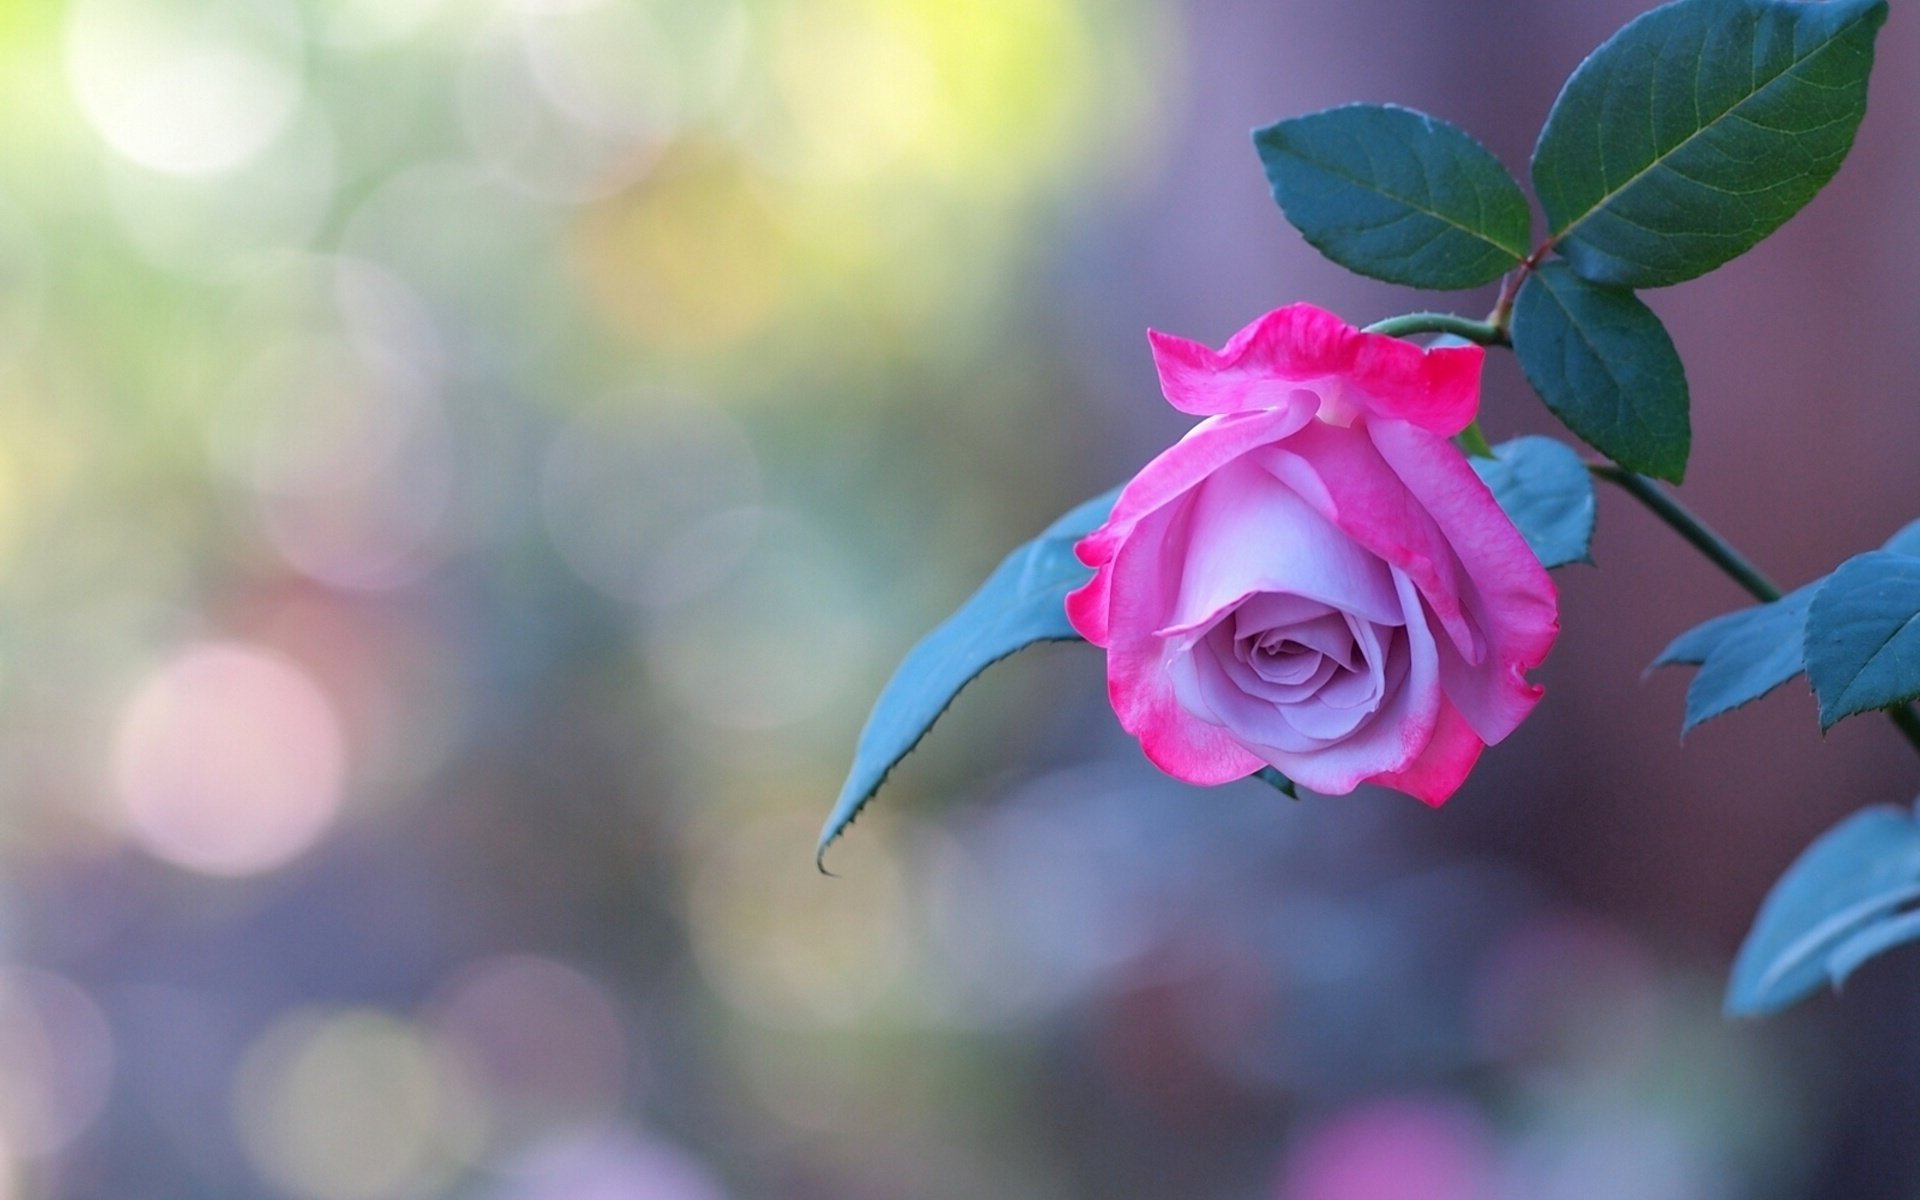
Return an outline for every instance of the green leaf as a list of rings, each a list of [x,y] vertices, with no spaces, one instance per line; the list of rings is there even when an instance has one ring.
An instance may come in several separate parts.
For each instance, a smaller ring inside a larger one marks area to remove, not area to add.
[[[1863,113],[1876,33],[1888,14],[1885,0],[1678,0],[1636,18],[1592,54],[1572,75],[1551,111],[1533,156],[1532,178],[1559,252],[1588,280],[1634,287],[1663,286],[1698,276],[1745,252],[1790,218],[1834,175],[1849,150]]]
[[[1682,363],[1658,317],[1629,291],[1594,284],[1579,277],[1563,263],[1549,262],[1530,274],[1516,299],[1512,330],[1515,351],[1525,375],[1549,409],[1587,443],[1628,469],[1677,482],[1682,479],[1690,446],[1689,397]]]
[[[1518,265],[1527,256],[1531,217],[1525,196],[1507,170],[1475,140],[1455,126],[1418,112],[1394,106],[1355,104],[1281,121],[1252,135],[1276,200],[1307,241],[1331,260],[1358,273],[1400,284],[1440,290],[1475,287]]]
[[[1703,722],[1762,697],[1804,671],[1803,636],[1809,604],[1819,582],[1802,587],[1776,601],[1735,611],[1712,619],[1677,637],[1651,665],[1656,668],[1681,663],[1699,664],[1700,670],[1688,688],[1682,734]]]
[[[1487,440],[1479,422],[1475,420],[1467,425],[1455,438],[1456,443],[1467,456],[1474,459],[1493,459],[1494,450]]]
[[[1301,799],[1294,783],[1275,768],[1269,765],[1256,772],[1253,777],[1269,785],[1295,801]]]
[[[1867,957],[1910,937],[1910,914],[1900,915],[1898,910],[1920,899],[1920,828],[1906,810],[1896,806],[1876,806],[1853,814],[1815,840],[1784,873],[1768,895],[1736,959],[1725,1006],[1729,1015],[1762,1015],[1788,1006],[1828,981],[1836,985]]]
[[[849,775],[822,831],[817,848],[817,862],[873,796],[893,767],[912,750],[965,685],[995,662],[1035,642],[1080,640],[1065,616],[1065,596],[1094,574],[1074,556],[1074,543],[1105,520],[1119,492],[1119,488],[1077,506],[1003,561],[970,599],[910,651],[885,686],[859,738]]]
[[[1820,585],[1811,602],[1806,625],[1805,648],[1807,673],[1819,701],[1821,728],[1828,728],[1844,717],[1920,698],[1920,558],[1882,550],[1859,555],[1843,564]]]
[[[1654,668],[1677,664],[1696,664],[1702,668],[1688,689],[1683,733],[1700,723],[1767,694],[1806,669],[1806,631],[1811,601],[1827,580],[1823,578],[1800,588],[1774,602],[1741,609],[1711,619],[1677,637],[1650,666]],[[1920,520],[1901,528],[1882,548],[1887,553],[1920,559]]]
[[[1552,568],[1576,562],[1590,562],[1590,544],[1595,522],[1595,494],[1590,473],[1573,449],[1551,438],[1530,436],[1510,440],[1491,449],[1492,458],[1471,458],[1470,463],[1546,568]]]

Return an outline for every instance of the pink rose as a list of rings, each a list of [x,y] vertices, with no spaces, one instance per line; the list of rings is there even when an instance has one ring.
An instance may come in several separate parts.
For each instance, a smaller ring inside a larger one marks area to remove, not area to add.
[[[1108,651],[1109,696],[1120,721],[1159,768],[1190,783],[1213,786],[1271,766],[1315,792],[1345,794],[1363,782],[1385,784],[1438,806],[1457,789],[1484,748],[1514,730],[1542,695],[1524,674],[1543,660],[1558,631],[1556,590],[1539,562],[1450,438],[1474,419],[1483,351],[1478,346],[1427,350],[1393,337],[1363,333],[1319,308],[1299,303],[1270,313],[1234,336],[1221,351],[1156,332],[1149,334],[1165,394],[1176,409],[1206,418],[1124,487],[1108,521],[1077,544],[1077,554],[1097,574],[1066,600],[1068,617],[1079,634]]]

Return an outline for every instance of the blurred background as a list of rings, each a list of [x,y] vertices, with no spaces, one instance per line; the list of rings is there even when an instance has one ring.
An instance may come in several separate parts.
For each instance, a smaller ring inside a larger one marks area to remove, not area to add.
[[[1166,1197],[1295,1200],[1865,1199],[1920,1196],[1920,955],[1896,955],[1780,1019],[1728,1024],[1716,1011],[1731,955],[1768,884],[1811,837],[1856,805],[1911,799],[1920,767],[1884,721],[1848,721],[1823,740],[1801,683],[1677,742],[1685,674],[1640,675],[1672,634],[1744,598],[1623,497],[1603,495],[1595,569],[1561,571],[1565,627],[1539,711],[1440,812],[1387,792],[1289,802],[1255,783],[1195,791],[1157,777],[1103,706],[1099,656],[1077,645],[1036,648],[975,684],[816,875],[811,850],[869,701],[905,648],[1056,512],[1122,479],[1185,428],[1158,397],[1143,332],[1150,325],[1217,343],[1267,308],[1305,298],[1362,322],[1435,303],[1479,315],[1491,294],[1430,298],[1348,277],[1304,247],[1269,201],[1248,129],[1345,100],[1399,101],[1467,126],[1517,171],[1565,74],[1642,4],[1347,0],[20,0],[0,6],[0,1199],[627,1200]],[[1861,143],[1836,182],[1780,235],[1711,278],[1656,295],[1692,374],[1697,446],[1685,496],[1789,585],[1813,577],[1917,515],[1920,26],[1902,9],[1886,30]],[[1491,358],[1484,422],[1494,438],[1552,429],[1506,356]]]

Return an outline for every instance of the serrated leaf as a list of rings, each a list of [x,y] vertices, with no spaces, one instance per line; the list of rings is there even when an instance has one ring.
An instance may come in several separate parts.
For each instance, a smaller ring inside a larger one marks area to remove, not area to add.
[[[1886,551],[1920,558],[1920,520],[1915,520],[1904,527],[1890,538],[1882,547]]]
[[[1074,556],[1073,544],[1104,521],[1119,493],[1119,488],[1077,506],[1003,561],[963,606],[910,650],[882,691],[858,740],[850,773],[819,838],[817,860],[854,819],[893,769],[915,746],[963,688],[990,665],[1035,642],[1080,639],[1065,615],[1065,596],[1094,574]]]
[[[1920,558],[1881,550],[1855,556],[1826,578],[1813,597],[1806,624],[1805,648],[1808,677],[1818,698],[1823,729],[1848,716],[1920,698]]]
[[[1772,887],[1735,961],[1726,1002],[1729,1015],[1762,1015],[1788,1006],[1827,982],[1838,982],[1864,959],[1861,951],[1876,952],[1873,941],[1856,940],[1890,920],[1904,920],[1897,910],[1920,899],[1920,827],[1903,807],[1879,806],[1857,812],[1814,840]]]
[[[1700,624],[1676,637],[1650,665],[1650,669],[1673,665],[1699,665],[1704,663],[1718,645],[1745,623],[1755,609],[1747,608],[1719,615]]]
[[[1852,145],[1864,108],[1876,33],[1888,14],[1885,0],[1677,0],[1631,21],[1577,68],[1553,106],[1534,153],[1531,175],[1558,250],[1586,279],[1632,287],[1663,286],[1698,276],[1745,252],[1790,218],[1834,175]]]
[[[1657,667],[1679,663],[1697,663],[1701,668],[1687,690],[1683,734],[1702,722],[1758,699],[1803,672],[1802,644],[1809,604],[1819,582],[1802,587],[1776,601],[1718,616],[1679,636],[1651,665]]]
[[[1777,601],[1719,615],[1678,636],[1654,661],[1649,669],[1678,664],[1696,664],[1702,668],[1688,689],[1684,733],[1703,721],[1759,698],[1805,670],[1805,639],[1808,615],[1814,593],[1827,581],[1823,578],[1796,590]],[[1920,521],[1914,521],[1892,536],[1881,549],[1888,553],[1920,558]]]
[[[1590,562],[1590,545],[1595,522],[1596,505],[1591,475],[1577,454],[1565,444],[1547,437],[1529,436],[1510,440],[1490,449],[1493,457],[1468,460],[1545,567],[1552,568],[1576,562]]]
[[[1422,113],[1394,106],[1354,104],[1286,120],[1255,131],[1254,141],[1276,200],[1307,241],[1331,260],[1358,273],[1391,282],[1432,289],[1477,287],[1519,264],[1527,256],[1531,219],[1525,196],[1507,170],[1479,143],[1456,127]]]
[[[1512,330],[1515,351],[1526,377],[1550,410],[1587,443],[1628,469],[1678,482],[1683,476],[1690,447],[1689,397],[1682,363],[1658,317],[1629,291],[1594,284],[1579,277],[1564,263],[1549,262],[1530,274],[1515,300]]]

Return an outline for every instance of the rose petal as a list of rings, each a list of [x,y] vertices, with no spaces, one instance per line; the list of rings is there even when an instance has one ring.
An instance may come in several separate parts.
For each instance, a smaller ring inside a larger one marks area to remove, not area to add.
[[[1231,647],[1216,653],[1223,668],[1241,689],[1249,694],[1276,704],[1298,703],[1310,698],[1343,665],[1328,655],[1305,650],[1284,664],[1251,662],[1243,642],[1235,642]]]
[[[1248,641],[1256,650],[1273,645],[1285,645],[1295,648],[1295,652],[1308,652],[1330,657],[1347,670],[1355,670],[1357,665],[1354,658],[1355,632],[1345,614],[1330,613],[1317,618],[1285,625],[1268,627],[1256,637],[1250,637],[1244,621],[1236,620],[1236,631],[1238,639]],[[1273,659],[1284,656],[1270,653],[1260,654],[1260,658]],[[1236,612],[1236,619],[1246,610],[1244,603]],[[1259,659],[1254,659],[1254,666],[1259,667]]]
[[[1406,628],[1406,675],[1389,688],[1380,709],[1351,736],[1309,753],[1292,752],[1278,747],[1255,747],[1262,757],[1300,785],[1324,794],[1341,795],[1383,774],[1409,769],[1423,754],[1446,703],[1440,689],[1438,655],[1434,637],[1425,624],[1414,620]],[[1404,572],[1394,571],[1395,586],[1404,604],[1411,608],[1419,603],[1418,590]]]
[[[1200,423],[1177,443],[1151,461],[1123,489],[1108,520],[1077,543],[1074,551],[1084,564],[1097,568],[1094,579],[1068,596],[1066,606],[1070,624],[1091,643],[1105,647],[1109,641],[1111,572],[1106,569],[1118,548],[1144,519],[1186,494],[1218,468],[1254,448],[1283,439],[1312,420],[1312,407],[1302,401],[1281,409],[1220,418]]]
[[[1178,699],[1165,661],[1165,642],[1153,632],[1158,617],[1171,602],[1172,584],[1162,563],[1162,545],[1168,537],[1181,535],[1179,506],[1167,506],[1146,516],[1103,571],[1112,575],[1111,626],[1114,635],[1108,649],[1108,688],[1110,700],[1122,728],[1139,739],[1146,756],[1164,772],[1190,783],[1210,786],[1242,778],[1266,765],[1224,729],[1194,716]]]
[[[1486,744],[1510,732],[1541,694],[1523,675],[1543,658],[1558,629],[1553,585],[1459,451],[1444,440],[1474,416],[1482,354],[1477,348],[1437,352],[1353,329],[1319,308],[1299,304],[1266,315],[1218,350],[1156,333],[1150,334],[1167,398],[1177,407],[1208,418],[1127,485],[1108,520],[1075,547],[1095,577],[1067,599],[1075,630],[1109,651],[1109,692],[1119,719],[1161,769],[1197,784],[1226,782],[1269,762],[1308,788],[1338,794],[1371,780],[1438,804],[1457,788]]]
[[[1214,641],[1213,652],[1222,667],[1243,692],[1274,704],[1298,703],[1310,697],[1342,665],[1326,655],[1305,649],[1284,663],[1277,661],[1254,662],[1256,655],[1251,637],[1239,634],[1241,615],[1248,605],[1243,605],[1228,619],[1224,619],[1206,635]],[[1262,598],[1254,597],[1249,604]]]
[[[1330,743],[1350,737],[1383,708],[1406,677],[1410,666],[1407,639],[1393,637],[1393,632],[1364,623],[1356,631],[1360,637],[1360,670],[1336,673],[1308,699],[1281,710],[1285,722],[1305,735]]]
[[[1357,544],[1256,463],[1237,460],[1222,467],[1194,491],[1190,505],[1192,526],[1205,532],[1186,544],[1177,602],[1162,633],[1176,636],[1180,631],[1207,628],[1244,599],[1264,592],[1299,596],[1380,622],[1398,621],[1400,613],[1386,564]]]
[[[1296,625],[1329,616],[1338,616],[1338,610],[1327,604],[1294,594],[1278,593],[1263,593],[1250,597],[1235,610],[1235,635],[1241,639],[1262,631]]]
[[[1270,312],[1234,335],[1217,353],[1198,342],[1154,331],[1148,332],[1165,396],[1174,407],[1197,416],[1241,412],[1290,402],[1300,388],[1315,394],[1335,419],[1344,421],[1348,412],[1405,420],[1448,436],[1464,428],[1477,412],[1479,380],[1484,353],[1478,346],[1425,349],[1403,339],[1361,332],[1330,313],[1309,304],[1295,304]]]
[[[1170,657],[1165,666],[1179,705],[1197,719],[1228,732],[1235,741],[1259,752],[1272,748],[1307,754],[1321,749],[1326,740],[1295,728],[1286,715],[1311,699],[1280,705],[1239,687],[1230,674],[1225,659],[1206,638]]]
[[[1333,679],[1318,695],[1319,702],[1331,708],[1349,709],[1378,700],[1386,668],[1396,645],[1392,629],[1380,627],[1348,617],[1352,629],[1349,636],[1360,660],[1359,664]],[[1367,677],[1372,677],[1374,682],[1362,686]]]
[[[1381,423],[1369,430],[1384,459],[1452,547],[1471,586],[1457,592],[1469,617],[1486,638],[1487,648],[1480,662],[1455,653],[1442,653],[1442,683],[1448,695],[1477,734],[1488,744],[1500,741],[1522,721],[1542,696],[1544,689],[1525,680],[1525,672],[1542,663],[1558,634],[1557,593],[1552,580],[1483,482],[1454,447],[1419,430],[1396,423]]]
[[[1403,770],[1382,773],[1370,781],[1407,793],[1433,807],[1441,806],[1464,782],[1486,745],[1453,704],[1443,703],[1432,737],[1423,753]]]
[[[1259,463],[1277,478],[1288,478],[1296,492],[1325,505],[1319,511],[1344,534],[1373,554],[1410,575],[1452,644],[1469,663],[1480,661],[1486,651],[1486,638],[1463,601],[1474,589],[1451,542],[1406,483],[1381,454],[1372,437],[1385,425],[1436,443],[1459,460],[1460,469],[1473,475],[1459,451],[1440,439],[1399,422],[1371,422],[1361,427],[1341,428],[1315,422],[1281,446],[1266,447],[1246,455],[1246,461]],[[1304,487],[1307,474],[1317,482]]]

